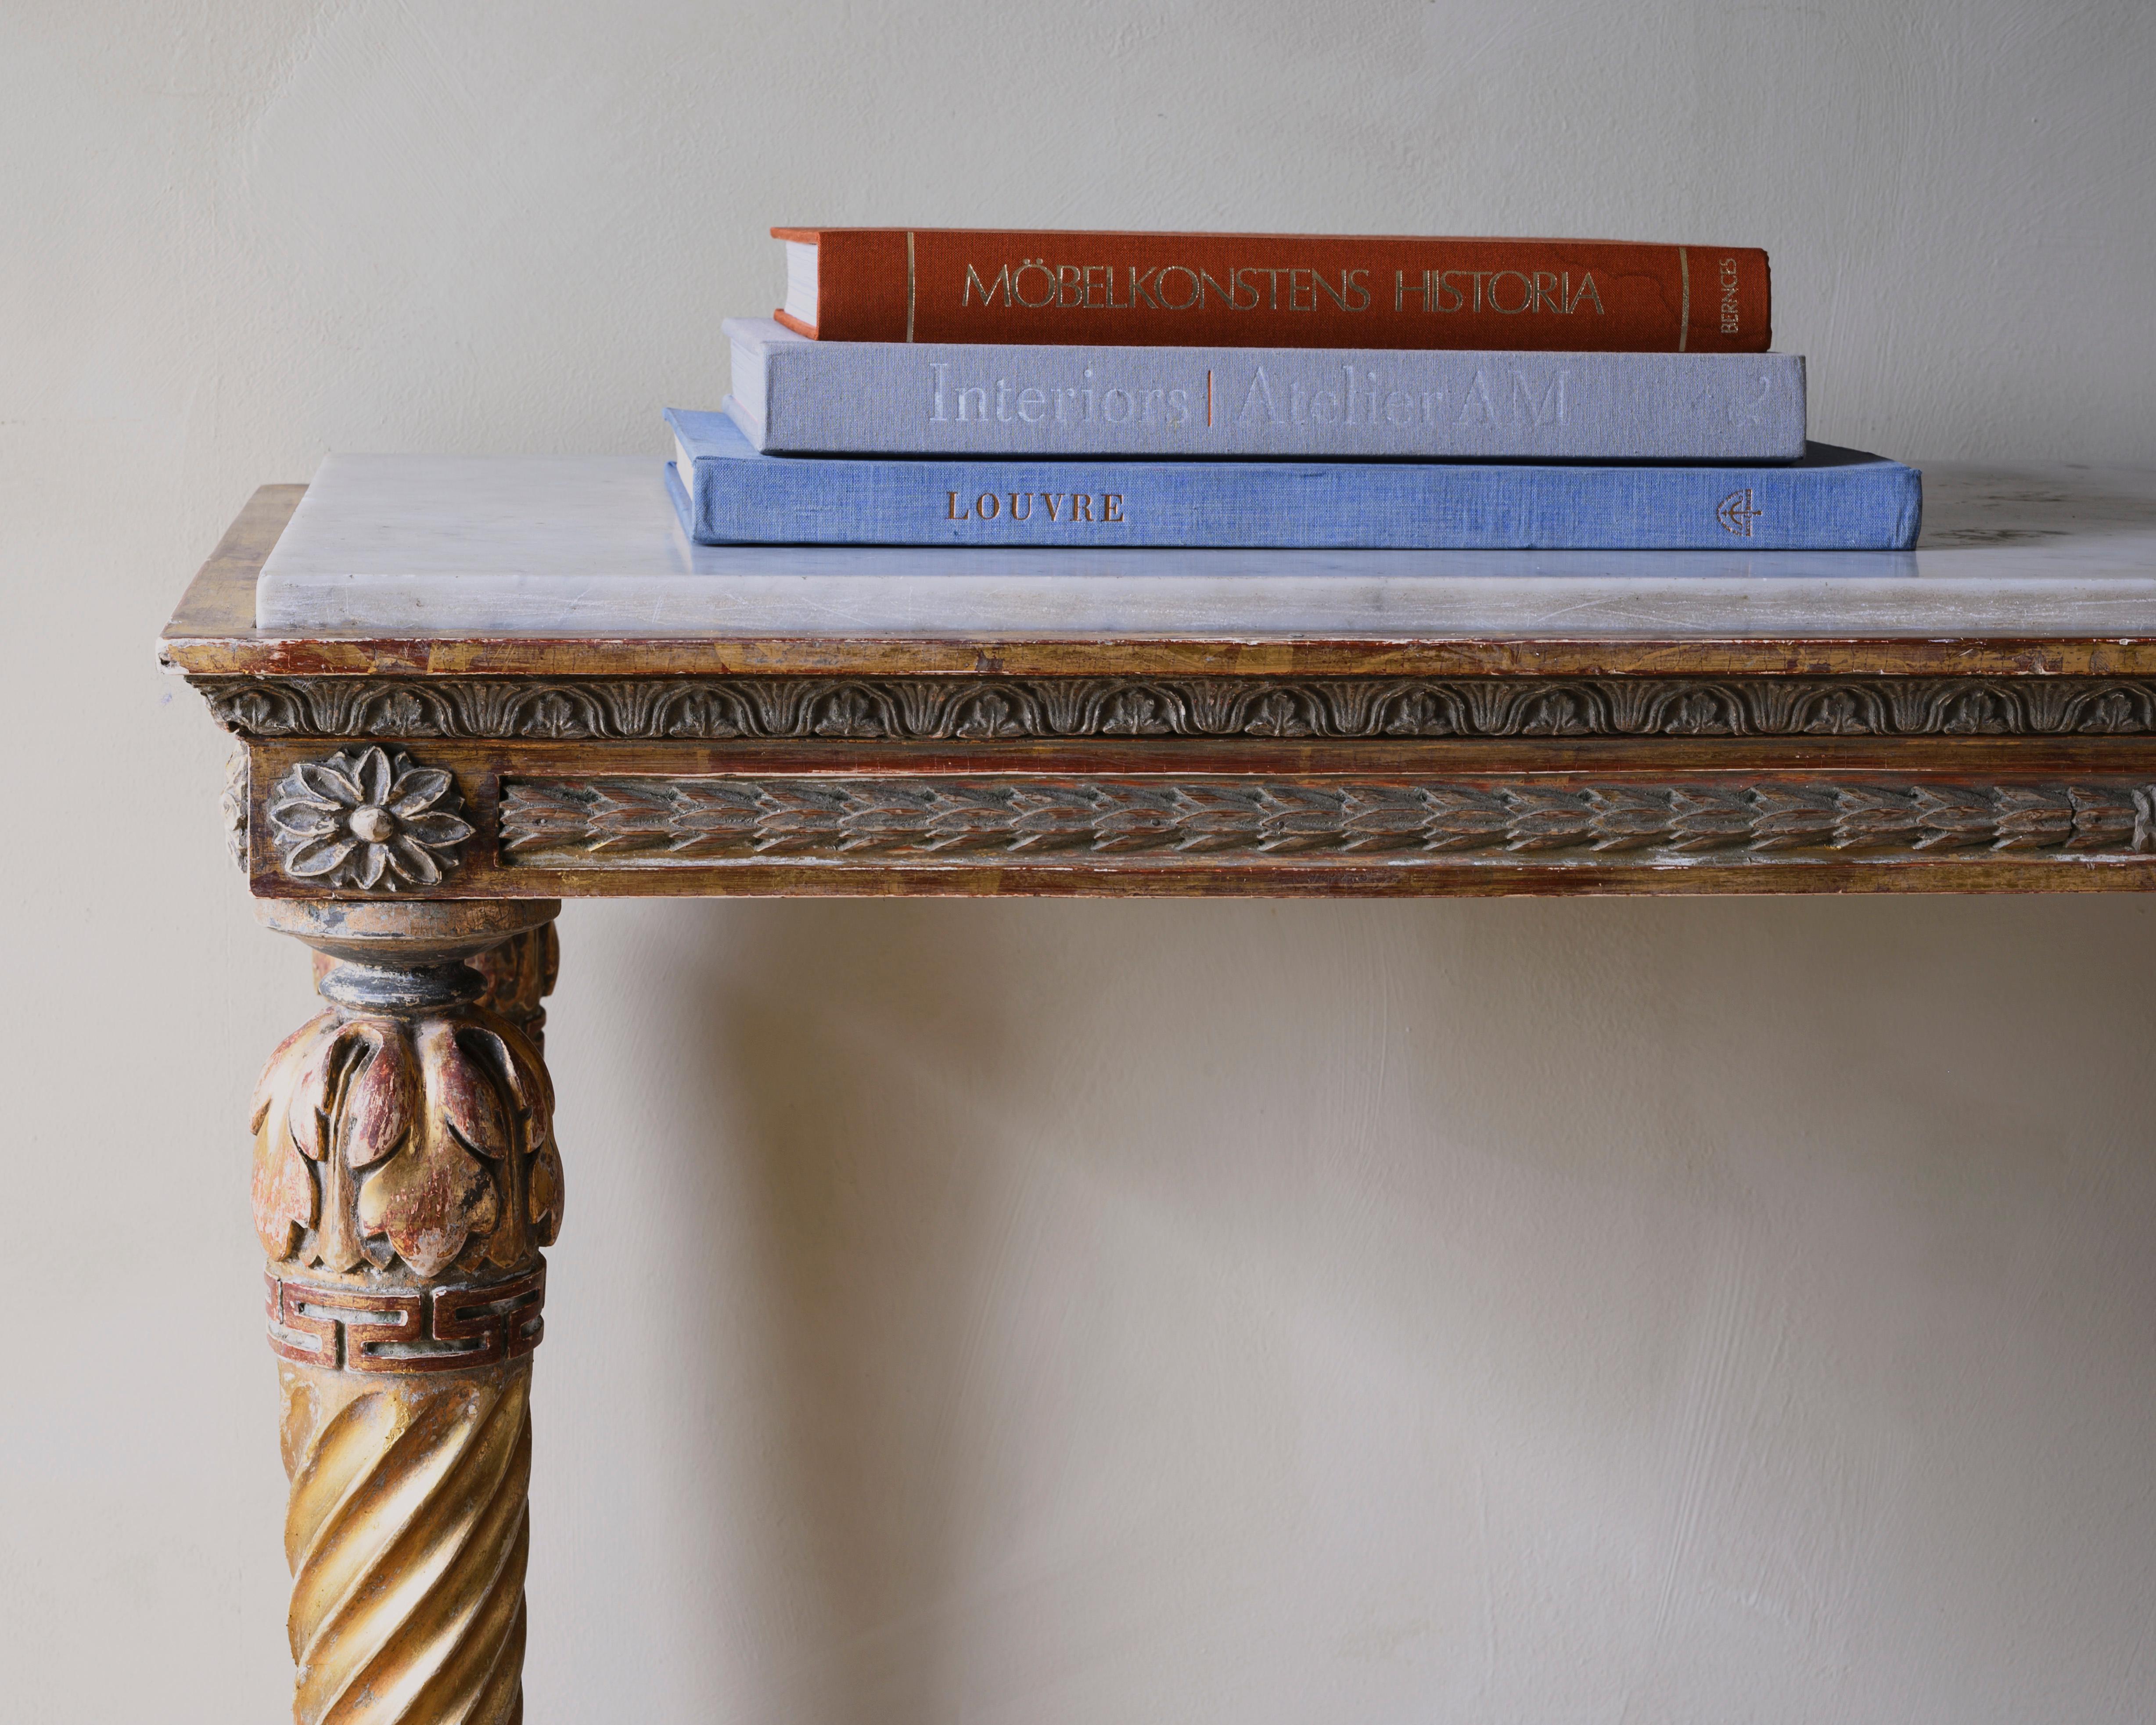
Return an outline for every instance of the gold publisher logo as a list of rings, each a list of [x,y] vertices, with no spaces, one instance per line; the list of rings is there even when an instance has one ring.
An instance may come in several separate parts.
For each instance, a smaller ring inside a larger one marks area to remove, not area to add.
[[[1764,512],[1753,506],[1752,489],[1747,488],[1730,494],[1722,500],[1717,509],[1717,519],[1723,528],[1733,536],[1753,537],[1752,523]]]

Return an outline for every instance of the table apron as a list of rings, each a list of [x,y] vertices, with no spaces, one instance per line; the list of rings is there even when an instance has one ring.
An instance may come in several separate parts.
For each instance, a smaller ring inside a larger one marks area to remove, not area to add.
[[[329,738],[249,742],[244,820],[252,891],[262,897],[380,897],[392,891],[437,898],[771,895],[1409,895],[1440,893],[2132,890],[2156,884],[2156,742],[2143,737],[2010,737],[1322,742],[1292,738],[932,743],[849,742],[613,743]],[[469,839],[440,854],[438,880],[382,870],[372,887],[306,874],[290,822],[349,818],[306,802],[302,773],[340,760],[349,783],[375,747],[397,773],[449,778]]]

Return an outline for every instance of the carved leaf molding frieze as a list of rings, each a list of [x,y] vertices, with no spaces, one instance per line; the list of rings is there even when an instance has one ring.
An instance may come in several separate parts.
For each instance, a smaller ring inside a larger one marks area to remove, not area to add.
[[[2156,734],[2156,681],[2103,679],[1214,678],[731,678],[566,680],[204,677],[195,679],[219,721],[244,736],[599,741],[870,740],[992,742],[1095,737],[1448,738],[1557,737],[1749,737]]]
[[[2156,853],[2156,787],[2116,783],[2007,784],[1786,778],[1752,782],[1574,783],[1531,779],[1456,781],[1207,778],[806,778],[671,779],[624,777],[505,781],[500,838],[505,863],[587,867],[760,860],[998,861],[1013,857],[1342,859],[1381,855],[1735,860],[1978,850],[2116,855]]]

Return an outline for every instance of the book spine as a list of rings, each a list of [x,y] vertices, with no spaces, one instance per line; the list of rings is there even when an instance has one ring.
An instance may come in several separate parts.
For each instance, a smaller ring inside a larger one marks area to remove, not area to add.
[[[1805,370],[1800,355],[1697,355],[1071,347],[986,348],[966,345],[772,341],[735,368],[741,424],[760,449],[788,454],[1558,459],[1696,460],[1797,459],[1806,433]]]
[[[1348,549],[1897,550],[1913,545],[1921,515],[1921,479],[1915,470],[1882,460],[1790,468],[1566,468],[1425,464],[1256,464],[895,461],[704,458],[674,490],[690,537],[709,545],[760,543]]]
[[[841,341],[1753,352],[1770,346],[1769,270],[1766,253],[1756,249],[1584,241],[922,230],[824,230],[819,234],[818,337]]]

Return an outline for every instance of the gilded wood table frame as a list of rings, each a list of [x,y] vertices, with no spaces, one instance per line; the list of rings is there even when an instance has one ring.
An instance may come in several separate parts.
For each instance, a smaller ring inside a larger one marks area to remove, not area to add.
[[[254,578],[303,488],[259,491],[182,601],[162,645],[238,741],[226,813],[262,921],[313,947],[324,1009],[274,1054],[253,1101],[254,1219],[269,1256],[266,1315],[285,1388],[296,1719],[483,1722],[521,1717],[529,1378],[564,1186],[540,1040],[558,901],[569,896],[823,894],[1409,895],[1503,893],[2141,890],[2156,884],[2156,640],[1313,640],[305,639],[253,628]]]

